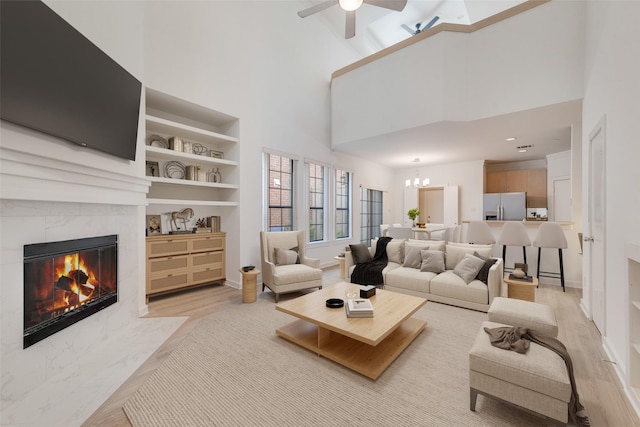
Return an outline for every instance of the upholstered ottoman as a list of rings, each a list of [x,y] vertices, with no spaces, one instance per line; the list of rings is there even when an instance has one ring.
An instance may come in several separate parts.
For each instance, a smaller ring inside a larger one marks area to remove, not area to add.
[[[516,326],[525,327],[546,335],[557,338],[558,334],[558,327],[555,315],[552,308],[546,305],[523,300],[500,297],[495,297],[488,310],[488,320],[492,322],[501,323],[511,326]]]
[[[470,409],[474,412],[478,393],[512,404],[564,424],[568,422],[568,413],[571,394],[571,384],[564,360],[557,354],[551,350],[532,342],[526,354],[498,348],[491,345],[488,334],[484,331],[484,327],[491,328],[509,326],[500,323],[484,322],[477,335],[469,354]]]

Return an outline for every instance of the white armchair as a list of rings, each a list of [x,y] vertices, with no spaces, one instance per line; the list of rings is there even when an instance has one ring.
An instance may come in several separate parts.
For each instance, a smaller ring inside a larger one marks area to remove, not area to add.
[[[320,259],[308,258],[305,252],[306,245],[304,231],[262,232],[260,234],[263,291],[267,286],[275,295],[275,303],[279,301],[279,294],[312,288],[322,288],[322,271],[319,267]]]

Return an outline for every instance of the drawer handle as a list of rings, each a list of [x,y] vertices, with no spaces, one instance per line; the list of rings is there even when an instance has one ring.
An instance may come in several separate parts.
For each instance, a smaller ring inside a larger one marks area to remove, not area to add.
[[[167,277],[173,277],[173,274],[168,274]]]

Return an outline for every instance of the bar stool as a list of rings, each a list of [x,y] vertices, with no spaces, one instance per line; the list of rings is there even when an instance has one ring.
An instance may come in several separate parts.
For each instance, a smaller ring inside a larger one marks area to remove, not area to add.
[[[538,279],[540,276],[554,278],[560,278],[563,291],[565,291],[565,287],[563,261],[562,250],[568,248],[567,240],[560,224],[555,222],[542,222],[539,227],[533,241],[533,246],[538,248],[537,273]],[[559,273],[544,271],[540,272],[541,250],[543,248],[551,248],[558,249],[559,259]]]
[[[484,221],[470,221],[468,226],[467,233],[467,242],[477,244],[495,244],[495,239],[492,234],[489,225]]]
[[[506,252],[507,246],[522,246],[524,263],[527,264],[526,247],[531,245],[531,241],[522,222],[516,221],[506,221],[504,224],[497,242],[499,245],[503,245],[503,251],[502,255],[504,264],[504,271],[509,272],[513,270],[513,268],[506,268]]]

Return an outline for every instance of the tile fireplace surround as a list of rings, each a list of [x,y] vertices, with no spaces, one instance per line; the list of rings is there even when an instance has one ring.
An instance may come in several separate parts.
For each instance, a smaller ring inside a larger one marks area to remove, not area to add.
[[[146,179],[136,177],[138,165],[134,162],[124,162],[96,152],[81,152],[64,142],[2,122],[0,156],[0,376],[1,389],[0,426],[79,426],[184,322],[185,318],[140,318],[145,311],[144,296],[144,223],[145,197],[149,184]],[[23,350],[23,245],[106,235],[115,234],[119,235],[118,302]],[[100,164],[100,168],[90,168],[86,164]]]

